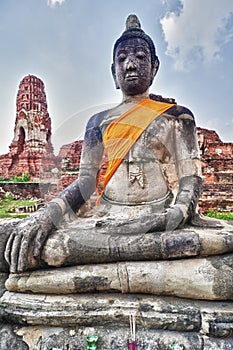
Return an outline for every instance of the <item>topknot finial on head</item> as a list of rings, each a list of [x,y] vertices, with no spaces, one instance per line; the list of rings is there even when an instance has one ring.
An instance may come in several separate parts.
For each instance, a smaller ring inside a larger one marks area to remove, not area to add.
[[[154,44],[151,38],[141,29],[141,25],[139,20],[137,16],[134,14],[130,14],[127,18],[126,22],[126,26],[125,30],[115,43],[113,50],[113,61],[114,63],[115,53],[118,45],[125,40],[134,38],[138,38],[143,40],[148,44],[151,54],[151,58],[152,64],[153,66],[156,60],[159,63],[158,57],[156,56],[156,52]]]
[[[141,29],[141,25],[137,16],[133,14],[131,14],[127,17],[126,24],[126,31],[129,30],[137,28]]]

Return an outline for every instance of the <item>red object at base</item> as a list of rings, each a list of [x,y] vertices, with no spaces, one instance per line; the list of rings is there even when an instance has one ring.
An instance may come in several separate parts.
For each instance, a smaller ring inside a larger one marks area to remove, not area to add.
[[[135,340],[136,341],[132,341],[128,340],[128,350],[137,350],[137,341]]]

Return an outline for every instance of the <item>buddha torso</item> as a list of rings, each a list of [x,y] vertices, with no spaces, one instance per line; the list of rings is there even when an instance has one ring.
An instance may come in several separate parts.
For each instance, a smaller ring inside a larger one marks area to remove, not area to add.
[[[171,204],[172,192],[177,185],[177,176],[174,164],[174,153],[171,146],[173,141],[172,128],[173,119],[165,115],[161,115],[149,125],[132,147],[106,186],[103,197],[105,201],[115,204],[132,206],[139,205],[155,205],[162,203]],[[131,106],[125,104],[122,109],[122,106],[117,107],[115,111],[106,116],[101,124],[102,133],[111,122],[122,114],[126,110]]]
[[[175,106],[160,115],[149,124],[138,139],[133,145],[107,184],[102,197],[101,204],[107,206],[106,213],[125,215],[132,217],[138,216],[139,212],[144,213],[164,213],[165,209],[174,203],[179,187],[179,180],[183,177],[195,175],[200,177],[201,173],[199,154],[195,132],[195,123],[193,117],[187,109],[181,106]],[[135,103],[123,103],[112,109],[93,116],[88,126],[88,130],[85,140],[85,152],[82,154],[89,154],[89,158],[84,156],[82,160],[80,173],[83,177],[92,175],[95,178],[101,163],[104,151],[102,138],[108,125],[132,107]]]

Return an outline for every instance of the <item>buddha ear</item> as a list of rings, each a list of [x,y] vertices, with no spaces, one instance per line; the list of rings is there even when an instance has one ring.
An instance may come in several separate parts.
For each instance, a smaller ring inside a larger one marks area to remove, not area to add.
[[[115,83],[116,89],[120,89],[119,85],[117,81],[116,73],[115,69],[115,65],[114,62],[111,66],[111,70],[113,78]]]
[[[152,68],[152,72],[151,83],[152,85],[155,75],[156,77],[157,71],[158,73],[159,65],[160,63],[158,58],[156,58],[154,64]]]

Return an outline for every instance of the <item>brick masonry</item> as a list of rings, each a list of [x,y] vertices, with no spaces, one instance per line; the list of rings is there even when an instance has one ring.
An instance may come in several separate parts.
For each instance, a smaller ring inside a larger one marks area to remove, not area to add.
[[[233,143],[226,143],[222,142],[217,133],[213,130],[204,129],[199,127],[197,128],[202,166],[202,171],[204,179],[203,186],[203,192],[199,204],[203,212],[210,210],[233,212],[233,195],[232,197],[233,189]]]
[[[49,171],[56,166],[56,158],[53,152],[53,147],[51,141],[51,120],[47,108],[46,94],[42,80],[33,75],[25,76],[20,83],[16,100],[16,115],[14,133],[14,137],[10,146],[9,147],[9,153],[4,155],[0,156],[0,177],[9,178],[13,176],[19,176],[23,173],[28,173],[33,178],[40,178],[40,172]]]

